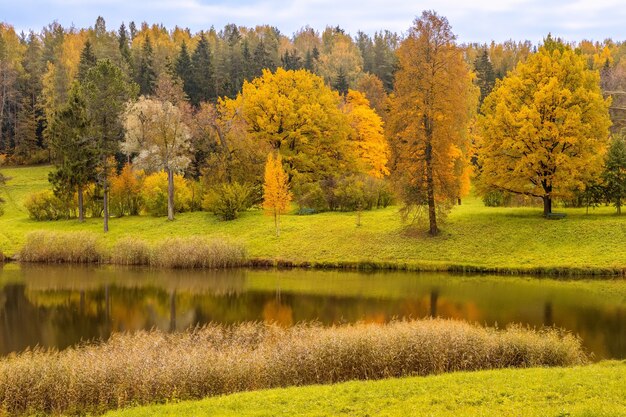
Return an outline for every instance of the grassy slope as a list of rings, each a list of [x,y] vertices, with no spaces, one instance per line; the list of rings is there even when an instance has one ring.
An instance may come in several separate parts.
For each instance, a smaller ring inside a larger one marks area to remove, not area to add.
[[[605,362],[577,368],[501,370],[448,374],[436,376],[396,379],[368,382],[352,382],[329,386],[316,386],[267,390],[167,405],[133,408],[106,414],[110,417],[185,416],[409,416],[572,416],[626,416],[626,362]]]
[[[287,215],[282,218],[282,234],[279,240],[273,233],[273,222],[259,211],[246,212],[240,219],[230,222],[221,222],[208,213],[181,213],[175,222],[169,223],[163,218],[142,217],[128,217],[112,220],[110,233],[103,238],[109,244],[126,235],[139,236],[152,241],[174,235],[199,235],[226,236],[244,242],[251,257],[296,261],[335,262],[353,262],[364,261],[406,263],[435,269],[453,265],[466,265],[495,268],[626,268],[626,245],[622,244],[626,234],[626,217],[615,216],[611,207],[595,209],[591,215],[586,215],[584,209],[563,209],[569,216],[561,221],[546,221],[540,215],[540,208],[485,208],[477,198],[469,198],[459,207],[455,207],[448,220],[440,237],[430,238],[425,235],[412,236],[405,233],[396,208],[392,207],[362,214],[362,227],[355,227],[355,213],[327,213],[310,216]],[[7,175],[13,177],[8,186],[0,192],[8,201],[5,215],[0,218],[0,250],[10,255],[19,250],[28,231],[37,229],[101,231],[101,219],[91,219],[81,225],[77,221],[35,222],[29,219],[22,205],[24,199],[29,193],[47,187],[47,173],[50,167],[29,167],[2,170]]]

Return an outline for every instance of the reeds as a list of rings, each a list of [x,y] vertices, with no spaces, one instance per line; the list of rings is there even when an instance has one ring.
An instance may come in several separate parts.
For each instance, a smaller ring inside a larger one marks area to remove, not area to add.
[[[0,359],[0,412],[16,415],[45,413],[60,414],[100,413],[114,408],[172,400],[193,399],[241,391],[293,385],[318,384],[358,379],[363,380],[458,371],[513,367],[562,366],[581,364],[587,361],[578,338],[553,329],[535,331],[520,327],[498,330],[450,320],[430,319],[418,321],[398,321],[387,324],[360,324],[331,327],[309,324],[286,328],[256,323],[248,323],[232,326],[210,325],[181,333],[170,334],[157,331],[115,335],[107,342],[73,348],[59,352],[38,349]]]
[[[153,246],[140,239],[132,237],[125,237],[114,243],[110,251],[100,244],[97,235],[89,232],[61,232],[38,231],[27,234],[26,243],[20,252],[19,259],[25,262],[60,263],[109,263],[123,265],[142,265],[166,268],[227,268],[245,265],[246,259],[246,254],[243,246],[220,239],[207,239],[200,237],[168,238]]]
[[[96,235],[88,232],[78,232],[64,233],[45,231],[32,231],[26,237],[26,243],[20,252],[19,259],[26,262],[67,263],[92,263],[104,261],[103,250],[99,243]]]

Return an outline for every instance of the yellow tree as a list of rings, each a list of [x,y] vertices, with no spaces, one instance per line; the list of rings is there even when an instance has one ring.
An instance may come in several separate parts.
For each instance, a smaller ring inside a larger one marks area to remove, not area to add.
[[[481,170],[480,178],[483,183],[514,193],[543,198],[545,215],[551,214],[553,198],[569,196],[575,189],[582,189],[588,180],[600,174],[604,156],[608,144],[610,121],[608,112],[609,100],[604,99],[600,88],[598,71],[588,70],[584,57],[577,54],[569,47],[548,37],[538,52],[516,67],[506,78],[499,82],[483,104],[480,122],[482,140],[478,147],[479,163]]]
[[[276,229],[276,236],[280,236],[280,215],[285,213],[289,208],[289,204],[291,200],[291,193],[289,192],[288,179],[282,165],[282,157],[278,154],[270,153],[265,166],[264,183],[263,187],[264,195],[263,207],[268,214],[273,215]]]
[[[466,188],[463,180],[467,171],[468,127],[477,97],[475,88],[472,84],[471,73],[463,58],[463,52],[457,45],[447,19],[429,11],[425,11],[416,21],[397,51],[400,67],[397,73],[390,122],[394,154],[395,174],[401,183],[405,210],[428,206],[429,232],[432,236],[438,233],[437,216],[445,212]]]
[[[377,178],[381,178],[389,174],[387,164],[389,157],[389,147],[386,139],[384,135],[383,123],[379,115],[370,106],[369,102],[362,93],[353,90],[349,90],[345,98],[345,103],[342,110],[346,113],[352,131],[349,138],[353,147],[359,170]]]

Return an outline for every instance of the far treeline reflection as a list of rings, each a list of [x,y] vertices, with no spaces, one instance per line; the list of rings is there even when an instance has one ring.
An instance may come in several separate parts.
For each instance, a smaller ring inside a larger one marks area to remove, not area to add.
[[[394,319],[436,317],[462,319],[492,326],[504,327],[511,323],[519,323],[533,327],[556,326],[578,334],[595,359],[626,358],[626,285],[625,281],[562,280],[515,277],[465,276],[437,273],[371,273],[295,270],[159,271],[145,269],[6,265],[0,271],[0,353],[6,354],[37,346],[63,348],[94,339],[106,339],[114,332],[156,328],[168,331],[180,331],[199,324],[251,321],[275,322],[285,326],[310,321],[333,324],[358,322],[386,322]]]

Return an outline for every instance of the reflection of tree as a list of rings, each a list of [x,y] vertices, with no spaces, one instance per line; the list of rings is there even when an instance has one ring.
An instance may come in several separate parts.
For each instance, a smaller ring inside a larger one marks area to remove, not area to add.
[[[262,315],[265,322],[278,324],[282,326],[289,326],[293,325],[293,312],[291,307],[287,305],[282,304],[275,299],[273,300],[268,300],[265,305],[263,309]]]

